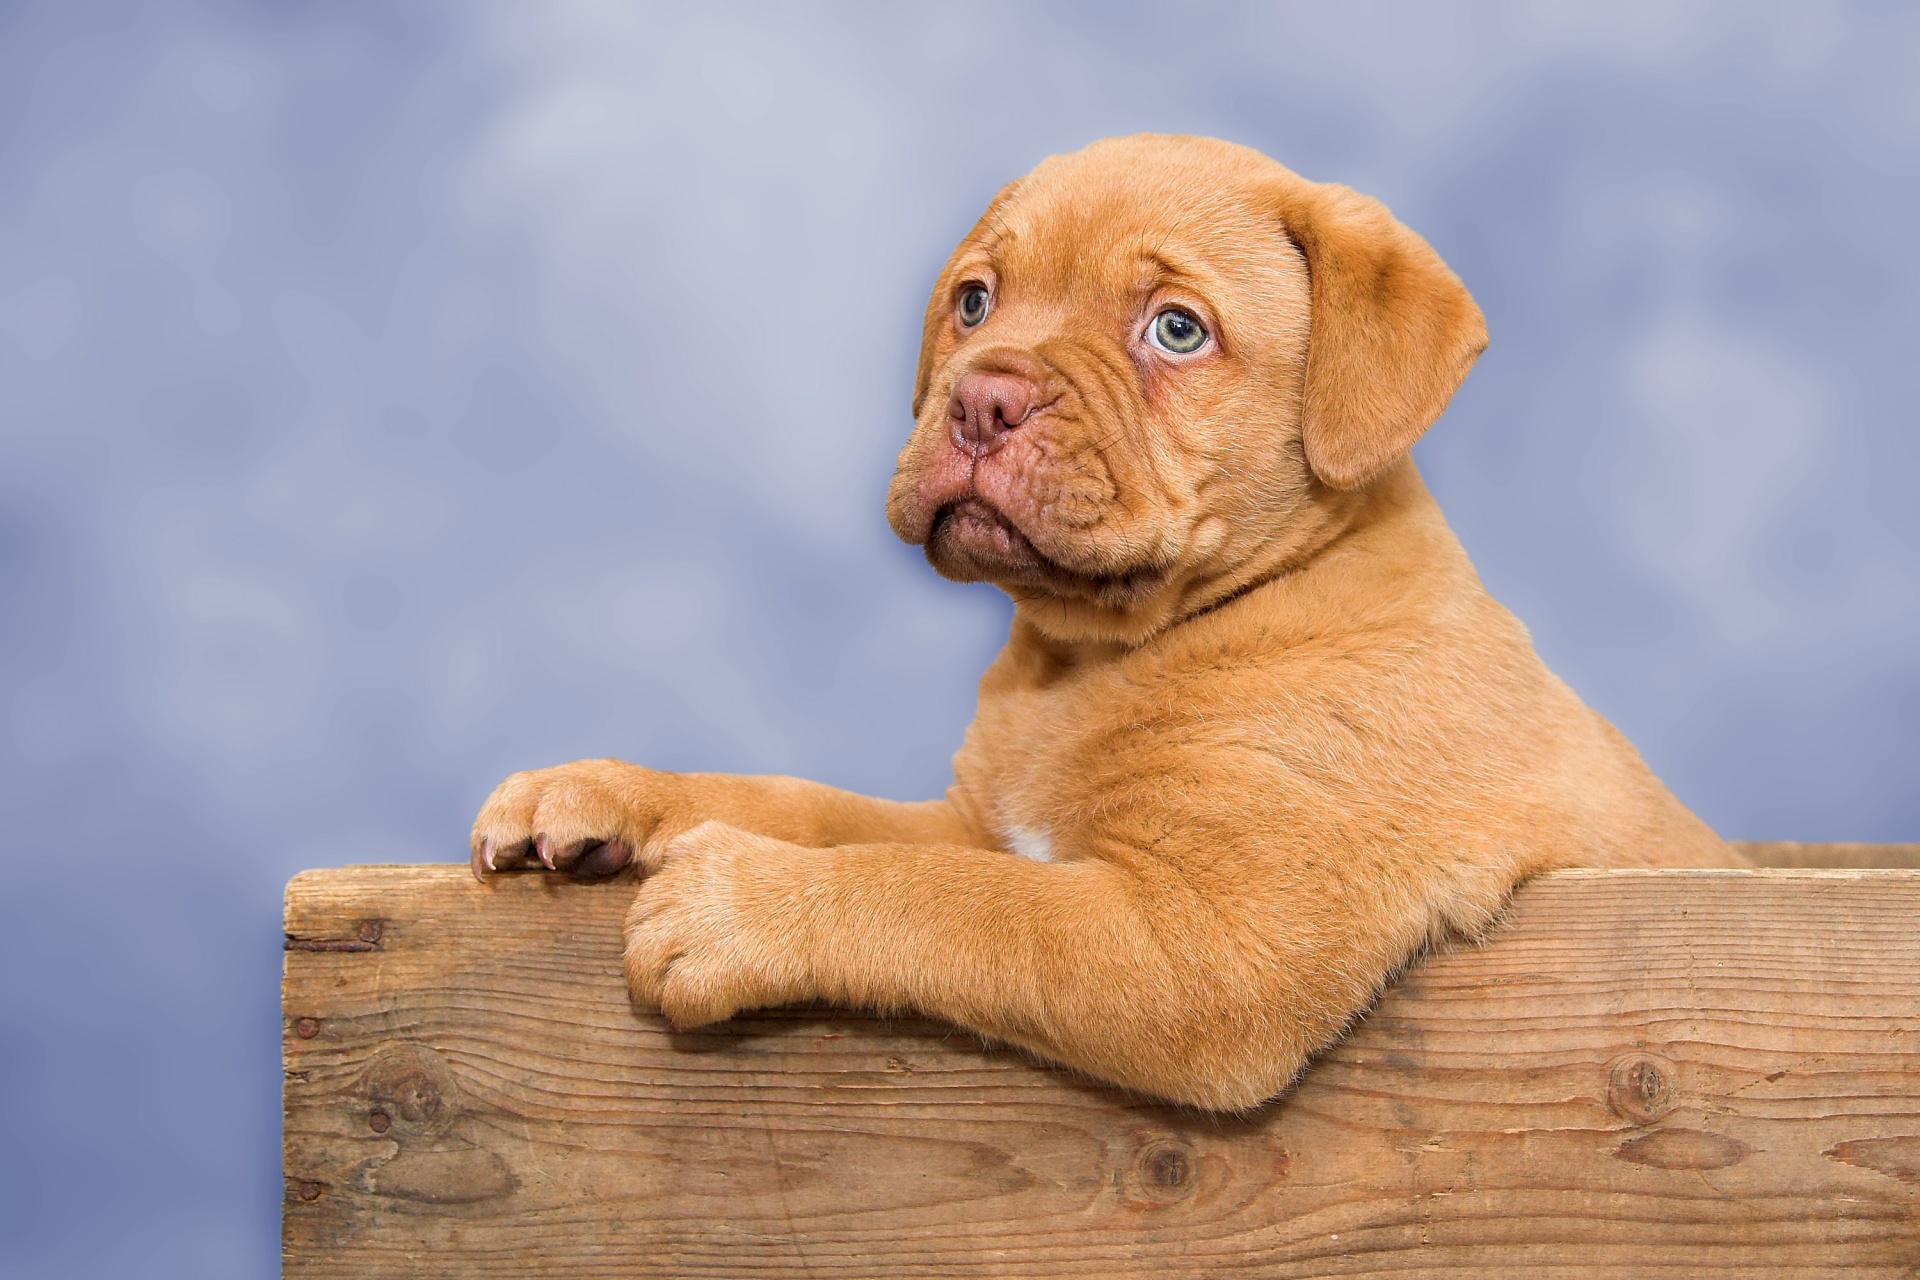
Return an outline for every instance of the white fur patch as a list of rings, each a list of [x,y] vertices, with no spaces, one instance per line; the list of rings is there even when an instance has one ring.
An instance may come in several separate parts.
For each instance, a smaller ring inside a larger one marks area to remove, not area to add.
[[[1045,832],[1020,826],[1011,826],[1004,832],[1009,851],[1033,861],[1045,863],[1051,861],[1053,852],[1050,838]]]

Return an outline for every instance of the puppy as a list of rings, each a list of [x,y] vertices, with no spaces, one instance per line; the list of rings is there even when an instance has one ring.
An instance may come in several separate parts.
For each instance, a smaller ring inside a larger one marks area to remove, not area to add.
[[[1276,1095],[1421,948],[1446,935],[1476,936],[1527,876],[1569,866],[1739,865],[1739,858],[1655,779],[1628,743],[1545,668],[1521,625],[1486,593],[1407,455],[1487,343],[1481,314],[1456,275],[1380,204],[1341,186],[1310,183],[1250,149],[1206,139],[1139,135],[1052,159],[1000,192],[942,271],[926,313],[908,438],[886,501],[890,525],[949,579],[995,582],[1017,601],[1008,643],[986,673],[945,800],[895,804],[789,778],[667,774],[607,759],[512,775],[486,800],[471,834],[475,874],[527,864],[597,876],[636,862],[644,877],[627,920],[625,966],[634,1000],[689,1028],[757,1007],[812,1001],[936,1016],[1153,1097],[1209,1109],[1244,1109]]]

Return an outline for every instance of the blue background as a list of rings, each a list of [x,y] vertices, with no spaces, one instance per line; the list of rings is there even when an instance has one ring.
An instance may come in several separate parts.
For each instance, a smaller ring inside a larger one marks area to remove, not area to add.
[[[607,752],[666,767],[792,772],[898,798],[936,794],[1008,608],[992,590],[946,585],[886,532],[880,504],[906,411],[919,308],[941,260],[998,185],[1050,153],[1143,128],[1219,134],[1382,197],[1455,265],[1488,311],[1494,345],[1418,457],[1492,589],[1530,625],[1547,660],[1630,735],[1681,796],[1729,837],[1920,839],[1920,539],[1913,373],[1920,318],[1920,10],[1887,5],[1629,4],[861,7],[16,4],[0,7],[0,805],[0,1274],[259,1277],[276,1266],[279,892],[300,867],[460,858],[471,810],[505,771]]]

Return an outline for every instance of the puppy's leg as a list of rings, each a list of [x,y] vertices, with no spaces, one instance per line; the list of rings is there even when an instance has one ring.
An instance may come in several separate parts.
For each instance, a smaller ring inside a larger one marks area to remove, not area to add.
[[[742,1009],[818,1000],[885,1011],[919,1011],[1021,1046],[1140,1092],[1211,1109],[1250,1107],[1283,1090],[1309,1054],[1330,1040],[1416,946],[1425,924],[1370,933],[1371,921],[1344,935],[1312,927],[1261,939],[1217,906],[1181,888],[1178,873],[1146,880],[1137,871],[1097,857],[1047,865],[987,849],[949,845],[861,844],[814,850],[709,822],[669,843],[663,869],[643,883],[628,917],[626,970],[634,998],[684,1028],[723,1019]],[[1260,915],[1286,917],[1283,903]]]
[[[636,860],[644,871],[658,867],[663,844],[702,822],[715,819],[745,830],[804,845],[828,845],[858,841],[971,841],[976,834],[945,800],[910,804],[874,799],[791,777],[664,773],[608,758],[519,773],[509,776],[483,804],[471,832],[471,865],[477,878],[490,871],[538,864],[583,875],[610,875]]]

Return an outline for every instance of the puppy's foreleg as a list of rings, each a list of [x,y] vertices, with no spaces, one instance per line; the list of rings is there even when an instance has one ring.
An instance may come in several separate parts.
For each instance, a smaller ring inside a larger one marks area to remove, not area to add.
[[[970,841],[978,836],[947,801],[903,803],[872,798],[791,777],[666,773],[607,758],[512,774],[483,803],[470,836],[474,874],[536,864],[586,875],[609,875],[633,861],[646,871],[657,867],[666,842],[709,820],[801,845],[824,846],[855,842]]]
[[[1311,1051],[1331,1037],[1356,1006],[1343,981],[1318,1000],[1303,996],[1318,975],[1264,970],[1255,955],[1230,940],[1203,904],[1143,885],[1123,867],[1096,858],[1045,865],[985,848],[956,845],[861,844],[822,849],[803,847],[710,822],[669,843],[662,871],[644,881],[628,918],[626,970],[635,1001],[661,1010],[677,1026],[702,1025],[744,1009],[816,1000],[891,1012],[918,1011],[1021,1046],[1105,1080],[1162,1098],[1218,1110],[1251,1106],[1282,1090]],[[1351,958],[1328,956],[1329,964],[1352,970]]]

